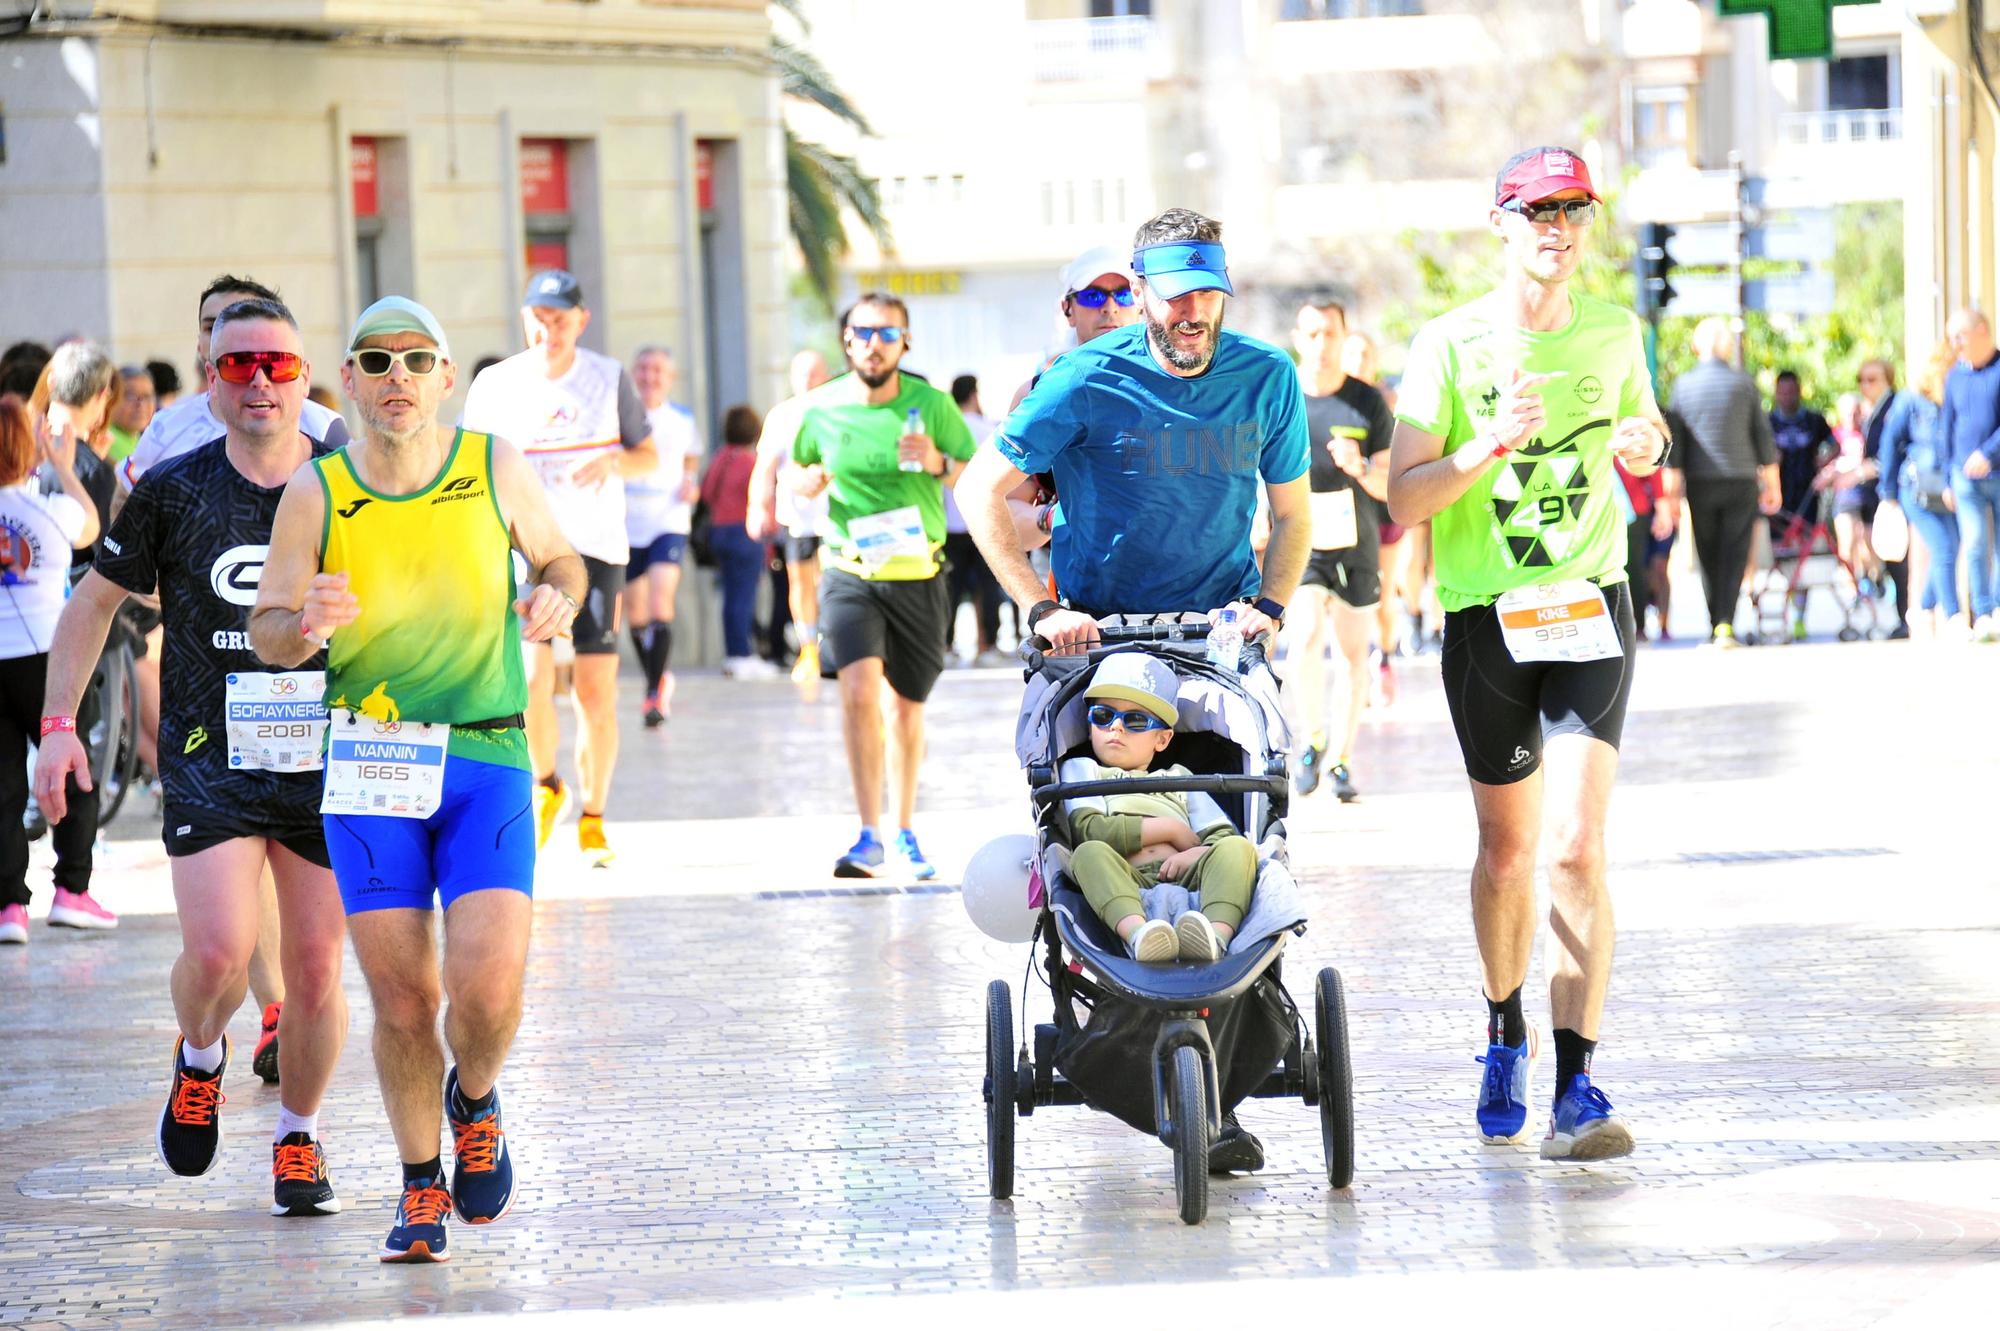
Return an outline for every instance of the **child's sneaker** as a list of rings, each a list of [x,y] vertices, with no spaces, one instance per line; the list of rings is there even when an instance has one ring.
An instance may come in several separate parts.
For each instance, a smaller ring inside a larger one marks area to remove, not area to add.
[[[1221,943],[1210,920],[1198,910],[1188,910],[1176,918],[1175,925],[1178,959],[1182,961],[1212,964],[1224,955]]]
[[[1164,964],[1176,960],[1179,954],[1180,944],[1175,927],[1162,920],[1148,920],[1134,931],[1128,941],[1128,947],[1134,959],[1147,964]]]

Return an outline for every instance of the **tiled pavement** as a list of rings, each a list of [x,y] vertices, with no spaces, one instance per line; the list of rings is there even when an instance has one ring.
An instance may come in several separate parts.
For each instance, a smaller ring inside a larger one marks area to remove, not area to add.
[[[1021,1123],[1015,1200],[985,1197],[980,1096],[983,986],[1004,976],[1020,999],[1023,952],[974,933],[950,890],[822,896],[824,867],[850,837],[833,702],[802,703],[789,687],[688,679],[668,731],[631,734],[612,826],[622,867],[593,877],[562,850],[547,856],[525,1024],[504,1084],[523,1195],[502,1225],[454,1228],[449,1266],[414,1270],[374,1262],[397,1180],[367,1052],[368,1002],[350,961],[353,1031],[323,1123],[346,1214],[313,1222],[268,1218],[268,1138],[276,1101],[239,1062],[230,1080],[224,1163],[202,1181],[167,1177],[151,1150],[173,1029],[164,976],[178,946],[140,816],[121,819],[100,892],[128,918],[115,936],[62,936],[37,925],[29,948],[0,951],[8,1037],[0,1058],[0,1323],[76,1327],[359,1323],[424,1313],[541,1314],[677,1305],[684,1312],[799,1296],[956,1295],[954,1302],[861,1300],[872,1325],[963,1316],[968,1308],[1104,1319],[1135,1309],[1103,1287],[1255,1279],[1271,1308],[1396,1310],[1450,1295],[1511,1323],[1559,1315],[1557,1286],[1524,1275],[1566,1270],[1594,1316],[1638,1325],[1703,1289],[1730,1326],[1978,1325],[1934,1313],[1983,1288],[1990,1313],[2000,1241],[2000,880],[1990,836],[1999,724],[1979,706],[2000,656],[1884,644],[1646,654],[1611,836],[1621,949],[1598,1072],[1641,1138],[1631,1160],[1577,1168],[1478,1143],[1469,1129],[1480,1013],[1463,897],[1470,814],[1428,663],[1406,668],[1402,700],[1368,724],[1356,766],[1367,798],[1345,809],[1322,795],[1300,807],[1293,855],[1316,911],[1288,966],[1296,997],[1320,964],[1338,964],[1348,983],[1358,1083],[1358,1179],[1344,1194],[1325,1188],[1314,1111],[1280,1100],[1245,1107],[1271,1158],[1263,1174],[1218,1185],[1201,1228],[1174,1219],[1169,1156],[1156,1142],[1082,1109],[1045,1109]],[[953,676],[939,695],[921,828],[947,883],[972,846],[1026,821],[1008,750],[1017,681],[987,671]],[[1212,1284],[1187,1284],[1184,1311],[1229,1307]]]

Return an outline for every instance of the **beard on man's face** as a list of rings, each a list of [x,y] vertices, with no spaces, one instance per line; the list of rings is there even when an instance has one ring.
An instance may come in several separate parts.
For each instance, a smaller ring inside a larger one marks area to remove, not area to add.
[[[1193,320],[1177,321],[1169,325],[1157,319],[1148,310],[1146,320],[1150,338],[1163,357],[1177,369],[1190,372],[1204,370],[1216,353],[1224,315],[1219,311],[1215,320],[1209,324]],[[1177,347],[1172,337],[1172,331],[1192,332],[1198,329],[1206,331],[1200,350],[1190,351]]]

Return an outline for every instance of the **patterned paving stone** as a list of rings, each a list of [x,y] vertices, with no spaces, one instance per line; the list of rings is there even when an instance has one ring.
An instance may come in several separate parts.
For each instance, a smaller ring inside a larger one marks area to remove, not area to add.
[[[1764,1325],[1870,1325],[2000,1256],[2000,878],[1978,808],[1990,805],[1991,757],[1936,720],[1934,699],[1964,695],[1994,658],[1887,646],[1646,655],[1611,836],[1621,944],[1598,1070],[1642,1142],[1627,1162],[1550,1165],[1528,1148],[1483,1147],[1470,1131],[1481,1013],[1464,899],[1471,815],[1433,682],[1406,667],[1402,702],[1363,736],[1361,804],[1302,803],[1292,846],[1314,921],[1286,958],[1296,998],[1321,964],[1347,978],[1357,1080],[1359,1177],[1345,1193],[1326,1189],[1315,1112],[1298,1102],[1254,1101],[1242,1116],[1268,1147],[1265,1172],[1216,1184],[1204,1226],[1177,1222],[1166,1149],[1099,1114],[1053,1106],[1019,1122],[1016,1197],[986,1197],[981,1088],[984,984],[1006,977],[1031,1020],[1047,1015],[1046,990],[1021,984],[1024,954],[973,932],[950,888],[835,893],[787,856],[829,860],[842,839],[837,712],[776,686],[686,680],[669,739],[628,735],[622,869],[602,880],[551,855],[530,966],[526,1020],[504,1082],[522,1194],[504,1224],[454,1228],[449,1267],[387,1268],[373,1261],[399,1183],[367,1053],[368,997],[349,958],[353,1026],[322,1124],[345,1214],[310,1221],[270,1219],[267,1145],[277,1099],[240,1065],[229,1082],[222,1165],[200,1181],[167,1177],[151,1148],[173,1031],[164,978],[179,945],[172,916],[134,912],[114,936],[58,936],[37,924],[30,947],[0,952],[9,1037],[0,1064],[0,1324],[83,1328],[362,1323],[437,1313],[514,1317],[831,1296],[957,1296],[1121,1286],[1162,1270],[1187,1283],[1256,1279],[1319,1298],[1332,1279],[1376,1289],[1567,1270],[1640,1314],[1666,1274],[1717,1271]],[[1006,745],[1018,682],[983,671],[951,676],[939,698],[923,825],[940,827],[946,878],[982,839],[1026,824]],[[140,865],[146,831],[137,813],[121,821],[111,859]],[[681,856],[702,861],[729,890],[694,890],[676,879]],[[112,868],[103,891],[144,897],[146,868]],[[1869,700],[1866,753],[1855,753],[1853,700]]]

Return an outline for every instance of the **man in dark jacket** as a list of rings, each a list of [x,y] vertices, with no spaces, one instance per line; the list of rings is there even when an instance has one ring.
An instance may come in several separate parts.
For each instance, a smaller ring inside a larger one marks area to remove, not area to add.
[[[1733,620],[1759,512],[1776,513],[1781,495],[1772,423],[1762,410],[1761,396],[1753,380],[1734,365],[1735,339],[1726,320],[1711,317],[1698,324],[1693,337],[1699,363],[1675,382],[1671,403],[1687,424],[1690,447],[1670,458],[1669,467],[1680,472],[1705,591],[1713,646],[1735,646]]]

